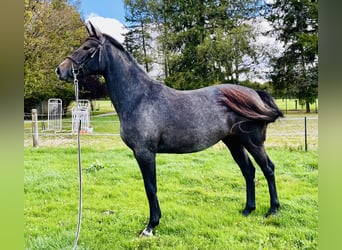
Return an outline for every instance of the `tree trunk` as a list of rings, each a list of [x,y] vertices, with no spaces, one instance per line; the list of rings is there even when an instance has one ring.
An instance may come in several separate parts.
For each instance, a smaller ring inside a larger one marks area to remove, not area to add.
[[[310,113],[310,104],[307,100],[306,103],[306,113]]]
[[[145,40],[145,29],[144,24],[145,23],[141,22],[142,38],[142,42],[144,57],[145,66],[146,72],[149,72],[149,67],[147,59],[147,54],[146,45],[147,47]]]

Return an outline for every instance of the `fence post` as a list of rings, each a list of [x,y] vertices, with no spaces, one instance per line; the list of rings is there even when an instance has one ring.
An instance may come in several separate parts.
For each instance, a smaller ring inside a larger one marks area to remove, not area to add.
[[[304,129],[305,143],[305,152],[307,152],[307,118],[305,115],[304,120]]]
[[[38,120],[37,109],[32,109],[32,131],[33,143],[33,147],[38,147]]]

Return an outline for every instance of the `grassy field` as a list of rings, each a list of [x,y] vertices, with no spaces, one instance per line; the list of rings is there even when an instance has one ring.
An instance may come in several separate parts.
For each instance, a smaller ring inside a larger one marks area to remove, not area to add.
[[[318,186],[317,115],[310,115],[310,145],[308,153],[302,150],[302,120],[294,122],[280,121],[271,125],[268,131],[267,147],[270,157],[276,165],[276,176],[281,209],[278,215],[268,218],[263,218],[269,207],[269,198],[266,181],[257,166],[256,188],[257,209],[247,218],[240,216],[240,210],[244,207],[245,197],[245,184],[239,169],[225,147],[220,143],[207,150],[195,154],[175,155],[162,154],[157,157],[158,194],[163,215],[154,237],[146,239],[137,237],[148,221],[148,205],[140,172],[132,153],[117,136],[104,134],[118,132],[119,126],[116,116],[92,117],[93,135],[82,135],[83,195],[83,213],[81,233],[78,249],[318,249]],[[51,135],[40,135],[40,148],[32,148],[30,135],[25,133],[24,150],[24,189],[25,201],[24,218],[25,249],[71,249],[74,240],[77,224],[78,190],[77,155],[76,136],[64,133]],[[292,136],[282,136],[282,133],[292,133],[297,132]],[[25,124],[25,131],[29,131],[30,125]],[[289,118],[298,118],[304,116],[292,115]]]

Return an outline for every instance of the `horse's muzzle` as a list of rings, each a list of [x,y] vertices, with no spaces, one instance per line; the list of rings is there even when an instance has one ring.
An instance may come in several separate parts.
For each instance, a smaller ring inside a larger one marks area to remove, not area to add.
[[[59,79],[63,81],[72,82],[73,80],[72,68],[72,64],[71,60],[67,58],[56,68],[55,72]]]

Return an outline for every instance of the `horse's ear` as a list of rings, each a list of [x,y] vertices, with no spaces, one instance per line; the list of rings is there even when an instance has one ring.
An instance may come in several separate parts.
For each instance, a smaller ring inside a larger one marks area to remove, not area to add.
[[[100,40],[104,39],[103,38],[103,35],[99,29],[89,21],[86,24],[86,26],[89,36],[94,36]]]

